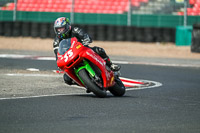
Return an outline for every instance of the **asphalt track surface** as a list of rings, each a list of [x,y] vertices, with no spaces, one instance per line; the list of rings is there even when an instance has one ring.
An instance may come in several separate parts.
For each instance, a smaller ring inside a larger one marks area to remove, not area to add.
[[[0,133],[55,133],[62,132],[77,133],[81,132],[100,133],[180,133],[196,133],[200,132],[200,67],[183,65],[181,60],[172,60],[181,65],[158,65],[158,61],[154,65],[138,63],[134,64],[121,64],[122,67],[121,72],[123,77],[134,79],[140,79],[156,81],[162,83],[162,86],[148,89],[127,91],[124,97],[114,97],[111,95],[105,98],[98,98],[91,94],[86,94],[84,90],[79,88],[66,86],[62,80],[62,75],[55,77],[35,77],[11,76],[5,75],[9,73],[18,73],[29,68],[36,68],[45,73],[51,73],[51,70],[56,69],[55,61],[47,61],[23,59],[18,59],[0,58],[0,89],[4,88],[5,93],[0,95]],[[43,97],[20,98],[8,99],[11,97],[19,96],[21,97],[26,96],[46,94],[46,92],[53,94],[58,92],[64,94],[62,95],[47,96]],[[16,93],[15,95],[8,91]],[[17,92],[21,90],[21,94]],[[27,92],[22,91],[27,89]],[[129,57],[130,59],[135,57]]]

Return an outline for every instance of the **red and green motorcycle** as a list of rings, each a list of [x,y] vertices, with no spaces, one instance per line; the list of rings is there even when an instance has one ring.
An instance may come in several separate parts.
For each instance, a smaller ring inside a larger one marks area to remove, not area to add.
[[[86,88],[88,93],[89,92],[93,92],[96,96],[101,97],[106,97],[107,95],[107,90],[108,90],[115,96],[123,96],[125,93],[126,89],[119,77],[119,72],[113,72],[106,64],[105,60],[104,60],[96,53],[91,49],[76,40],[78,39],[74,37],[74,38],[65,39],[60,42],[59,47],[58,53],[57,66],[62,70],[77,84]]]

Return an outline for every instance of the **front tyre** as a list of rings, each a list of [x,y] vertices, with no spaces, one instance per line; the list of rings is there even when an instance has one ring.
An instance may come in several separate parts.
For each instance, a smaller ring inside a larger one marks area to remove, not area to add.
[[[118,96],[119,97],[124,95],[126,90],[125,86],[124,85],[121,80],[117,77],[115,78],[115,82],[116,82],[114,86],[110,87],[109,90],[114,96]]]
[[[92,92],[97,96],[101,98],[103,98],[107,96],[106,90],[103,89],[98,86],[97,86],[95,82],[92,81],[94,81],[93,77],[90,76],[88,72],[84,69],[83,69],[78,72],[78,73],[81,79],[84,83],[84,84],[88,90]]]

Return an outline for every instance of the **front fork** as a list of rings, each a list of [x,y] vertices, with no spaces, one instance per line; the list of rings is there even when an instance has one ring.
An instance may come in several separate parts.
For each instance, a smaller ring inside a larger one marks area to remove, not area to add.
[[[75,68],[74,70],[76,75],[80,80],[83,84],[84,84],[84,83],[80,77],[78,73],[80,70],[85,69],[87,70],[92,77],[95,77],[96,74],[95,73],[91,66],[90,66],[88,61],[84,60],[83,59],[83,64],[85,64],[77,69]]]

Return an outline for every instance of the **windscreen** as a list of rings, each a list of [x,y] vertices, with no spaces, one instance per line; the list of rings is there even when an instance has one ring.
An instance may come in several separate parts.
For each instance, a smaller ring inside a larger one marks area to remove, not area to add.
[[[60,55],[64,55],[63,54],[70,49],[71,45],[71,38],[69,39],[65,39],[60,42],[58,51]]]

